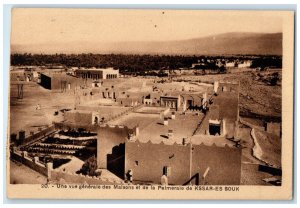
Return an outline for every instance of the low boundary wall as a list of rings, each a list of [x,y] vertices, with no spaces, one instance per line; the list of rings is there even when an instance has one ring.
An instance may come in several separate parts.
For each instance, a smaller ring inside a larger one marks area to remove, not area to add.
[[[15,161],[19,162],[37,172],[47,177],[48,181],[52,181],[58,183],[84,184],[97,185],[97,184],[104,185],[113,185],[118,184],[120,185],[125,183],[120,179],[120,180],[105,178],[104,178],[93,176],[93,177],[80,174],[77,174],[53,169],[53,163],[51,162],[46,163],[46,164],[40,161],[39,161],[38,157],[30,157],[28,156],[26,151],[21,152],[16,150],[12,150],[10,153],[10,158]]]
[[[20,152],[12,150],[11,153],[10,158],[27,166],[32,169],[45,176],[49,179],[51,178],[52,164],[53,163],[49,163],[45,164],[39,161],[37,156],[33,158],[28,156],[26,151]]]

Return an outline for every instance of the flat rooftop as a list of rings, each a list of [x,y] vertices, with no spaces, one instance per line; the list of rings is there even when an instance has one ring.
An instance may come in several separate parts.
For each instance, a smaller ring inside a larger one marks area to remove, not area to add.
[[[213,85],[211,84],[207,84],[192,82],[180,82],[174,81],[170,83],[156,83],[155,85],[158,89],[163,91],[164,92],[168,92],[176,95],[180,94],[189,93],[194,93],[198,94],[212,91],[213,89]]]
[[[76,79],[76,77],[71,76],[66,73],[67,72],[61,71],[63,72],[42,72],[41,74],[45,75],[52,78],[63,77],[73,78]]]
[[[86,68],[76,69],[76,71],[104,71],[108,70],[109,72],[109,70],[114,71],[118,71],[118,69],[115,69],[111,67],[107,68]]]
[[[190,138],[193,134],[201,120],[204,115],[202,114],[197,115],[194,113],[190,113],[185,115],[179,114],[181,113],[176,112],[175,119],[170,119],[172,113],[168,113],[165,117],[168,117],[168,125],[163,125],[164,121],[160,117],[160,115],[156,114],[131,113],[125,116],[121,117],[121,118],[108,124],[115,125],[123,125],[128,127],[133,128],[138,125],[139,127],[139,135],[135,138],[142,142],[146,142],[150,140],[153,143],[161,143],[161,142],[173,144],[175,142],[181,144],[183,138]],[[168,139],[168,134],[169,130],[173,130],[173,137]]]
[[[235,143],[234,142],[227,139],[223,136],[217,136],[207,135],[199,134],[197,135],[193,135],[195,136],[191,137],[191,143],[195,145],[197,145],[204,144],[208,146],[215,145],[219,147],[225,147],[223,146],[228,145],[230,147],[234,147],[235,145]]]
[[[230,147],[234,147],[235,143],[227,139],[223,136],[217,136],[207,135],[201,134],[193,135],[204,116],[204,114],[200,113],[197,114],[193,112],[186,113],[186,116],[176,111],[175,119],[171,119],[171,112],[166,115],[168,119],[168,125],[164,125],[164,120],[159,117],[161,116],[154,111],[151,113],[142,113],[143,109],[142,112],[137,112],[129,113],[123,116],[116,120],[112,121],[107,124],[112,125],[119,125],[126,126],[132,129],[137,126],[139,126],[139,135],[134,139],[144,143],[150,141],[153,143],[157,144],[162,142],[166,144],[173,144],[174,142],[178,144],[182,144],[183,138],[186,138],[186,142],[191,144],[198,145],[203,144],[208,146],[215,145],[220,147],[224,147],[226,145]],[[169,138],[168,135],[169,130],[172,130],[173,134],[173,138]],[[144,107],[146,111],[155,107]],[[161,108],[156,109],[160,110]]]
[[[148,114],[138,113],[132,112],[134,113],[129,113],[113,121],[108,122],[109,125],[122,125],[132,129],[138,125],[140,130],[140,133],[143,129],[147,128],[147,126],[154,122],[156,122],[159,118],[159,114]]]
[[[130,109],[130,107],[114,106],[108,106],[90,105],[91,106],[85,105],[81,105],[76,108],[79,110],[88,111],[92,112],[96,112],[99,113],[100,117],[105,117],[103,118],[108,119],[121,113],[126,111]]]
[[[160,114],[162,112],[166,110],[166,108],[164,107],[152,107],[144,106],[140,108],[135,111],[135,112],[139,113],[152,114]]]
[[[80,110],[76,109],[78,110],[71,109],[73,110],[67,111],[64,113],[73,113],[88,114],[92,114],[93,111],[88,110],[84,110],[78,109]]]

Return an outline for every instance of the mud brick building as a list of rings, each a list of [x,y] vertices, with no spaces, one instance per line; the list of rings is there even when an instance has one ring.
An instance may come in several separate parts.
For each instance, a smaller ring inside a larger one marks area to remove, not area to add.
[[[147,115],[142,122],[132,123],[141,117],[137,112],[127,118],[124,116],[116,126],[104,126],[100,127],[98,133],[97,154],[98,168],[107,169],[122,178],[126,180],[126,175],[130,170],[133,174],[133,182],[141,184],[159,184],[162,176],[167,175],[169,184],[176,185],[191,184],[232,185],[236,185],[240,184],[241,172],[241,148],[235,146],[235,143],[228,139],[234,138],[236,130],[236,123],[239,118],[238,104],[239,100],[238,94],[239,88],[239,83],[221,82],[215,85],[215,93],[210,92],[209,97],[206,93],[203,95],[179,95],[174,102],[165,96],[161,98],[161,103],[166,102],[170,102],[168,113],[163,116],[159,115]],[[187,111],[182,114],[182,108],[177,108],[179,103],[184,103],[190,107],[195,105],[206,106],[208,110],[205,114],[192,111]]]
[[[66,111],[64,115],[66,124],[78,124],[80,123],[82,125],[94,125],[99,123],[100,122],[100,118],[99,113],[90,111],[80,110],[73,110],[69,111]]]
[[[133,180],[137,183],[152,183],[159,184],[163,174],[166,174],[170,185],[182,185],[191,183],[197,185],[201,184],[218,185],[236,185],[240,184],[241,170],[241,149],[227,146],[217,146],[214,144],[210,146],[204,144],[196,145],[191,143],[186,145],[174,143],[170,145],[162,143],[154,144],[150,141],[146,143],[142,143],[138,141],[132,142],[128,141],[125,146],[126,152],[125,156],[126,160],[125,173],[130,169],[133,171]],[[206,170],[210,170],[205,179],[203,176]]]
[[[40,85],[47,89],[52,90],[66,91],[68,90],[75,89],[76,85],[78,88],[79,86],[84,84],[82,81],[73,76],[67,75],[66,73],[62,73],[61,72],[57,73],[41,73],[40,78]]]
[[[98,132],[97,155],[97,159],[98,167],[102,169],[107,169],[123,179],[126,179],[126,174],[130,169],[133,173],[133,182],[139,184],[160,184],[161,176],[165,174],[168,178],[170,185],[176,185],[193,184],[198,185],[202,184],[219,185],[236,185],[240,184],[241,172],[241,148],[237,148],[233,144],[220,142],[225,138],[211,138],[214,142],[208,143],[206,141],[198,143],[191,140],[186,143],[178,143],[174,141],[165,141],[163,140],[159,143],[155,143],[151,139],[146,142],[134,138],[139,134],[138,128],[130,129],[126,127],[114,126],[106,126],[100,128]],[[208,170],[207,174],[204,178],[204,173]]]
[[[237,122],[239,119],[239,83],[224,82],[220,82],[216,95],[211,97],[210,101],[209,110],[196,134],[209,135],[226,135],[226,138],[233,138],[235,134],[236,130]]]

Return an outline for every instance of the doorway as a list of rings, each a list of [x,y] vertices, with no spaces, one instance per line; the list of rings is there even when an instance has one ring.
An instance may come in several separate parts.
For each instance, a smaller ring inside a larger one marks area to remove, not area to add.
[[[215,135],[213,136],[217,135],[220,135],[221,131],[221,125],[219,124],[209,123],[209,134],[211,135]]]
[[[193,101],[191,100],[187,100],[187,107],[188,109],[193,106]]]

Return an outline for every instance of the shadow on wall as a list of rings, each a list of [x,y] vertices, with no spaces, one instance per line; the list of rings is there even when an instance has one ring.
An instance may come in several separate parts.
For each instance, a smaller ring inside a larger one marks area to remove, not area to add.
[[[200,185],[200,175],[201,174],[197,173],[193,176],[192,176],[190,180],[183,184],[184,185],[188,185],[192,184],[196,185]]]
[[[125,144],[123,143],[119,144],[121,145],[114,146],[112,150],[112,154],[108,154],[107,157],[107,169],[119,177],[123,179],[124,179],[125,159]]]

